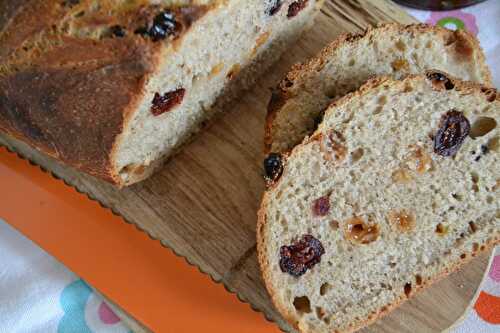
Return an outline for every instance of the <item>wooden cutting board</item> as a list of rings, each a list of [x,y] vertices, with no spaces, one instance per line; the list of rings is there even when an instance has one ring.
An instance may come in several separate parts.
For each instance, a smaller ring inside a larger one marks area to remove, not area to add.
[[[264,116],[271,89],[293,63],[310,57],[341,33],[361,31],[370,25],[391,21],[410,23],[415,21],[395,5],[386,0],[354,1],[327,0],[314,26],[253,89],[232,106],[232,110],[208,129],[176,156],[159,172],[148,180],[120,191],[107,184],[63,166],[11,138],[0,136],[0,142],[63,179],[70,185],[94,199],[169,248],[218,282],[223,283],[229,291],[235,292],[242,301],[249,302],[255,310],[262,311],[269,320],[273,320],[284,330],[291,330],[273,307],[261,279],[257,262],[255,234],[256,214],[264,187],[262,175]],[[447,328],[461,316],[473,297],[488,264],[488,257],[483,254],[460,272],[440,282],[411,300],[389,315],[364,331],[368,332],[436,332]]]

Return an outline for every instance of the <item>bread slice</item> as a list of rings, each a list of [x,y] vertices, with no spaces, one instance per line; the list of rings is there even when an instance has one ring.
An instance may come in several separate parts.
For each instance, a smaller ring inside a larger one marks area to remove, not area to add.
[[[496,90],[450,78],[439,72],[428,72],[427,75],[413,75],[401,81],[385,77],[371,80],[359,90],[338,100],[327,110],[323,121],[313,135],[282,158],[283,165],[274,176],[276,180],[264,195],[259,215],[257,235],[259,260],[265,283],[275,305],[285,318],[302,332],[352,332],[370,323],[422,289],[464,264],[480,252],[487,250],[500,241],[500,95]]]
[[[265,69],[274,62],[290,43],[296,40],[315,14],[323,0],[230,0],[104,1],[90,0],[72,1],[5,1],[0,4],[0,120],[0,130],[19,139],[67,164],[120,186],[129,185],[147,177],[168,157],[174,153],[216,113],[243,89],[248,88]]]
[[[357,89],[372,76],[389,75],[399,79],[409,74],[417,74],[430,69],[441,70],[462,79],[491,85],[491,76],[478,41],[469,33],[462,30],[452,31],[439,27],[434,27],[423,24],[417,24],[405,26],[397,24],[384,24],[377,28],[370,28],[362,35],[342,35],[321,52],[317,57],[304,64],[296,65],[275,90],[268,109],[265,144],[266,152],[283,152],[291,149],[314,130],[322,113],[331,101]]]

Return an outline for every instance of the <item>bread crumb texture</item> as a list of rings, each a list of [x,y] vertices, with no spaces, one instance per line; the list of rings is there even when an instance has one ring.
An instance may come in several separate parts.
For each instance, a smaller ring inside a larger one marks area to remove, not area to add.
[[[258,231],[259,257],[266,284],[276,306],[286,318],[303,332],[341,332],[354,330],[367,324],[419,290],[499,241],[500,223],[499,157],[500,117],[500,98],[490,96],[497,91],[486,92],[480,86],[452,79],[444,74],[432,72],[425,75],[411,76],[401,81],[385,78],[371,80],[359,90],[339,100],[327,110],[323,121],[312,137],[294,149],[286,160],[281,178],[265,193],[261,209]],[[305,248],[295,254],[295,259],[308,263],[314,259],[316,263],[300,276],[293,276],[280,268],[280,249],[301,239],[306,234],[318,240],[324,251],[319,260],[311,258],[318,252]]]
[[[314,131],[317,125],[316,120],[332,101],[358,88],[369,79],[376,76],[387,75],[400,79],[410,74],[417,74],[430,69],[441,70],[462,79],[491,85],[491,76],[482,51],[476,38],[463,30],[452,31],[439,27],[434,27],[423,24],[403,25],[392,23],[369,29],[362,35],[343,35],[329,45],[315,58],[294,68],[280,84],[277,90],[283,97],[281,105],[270,103],[267,128],[266,151],[279,152],[288,151]]]

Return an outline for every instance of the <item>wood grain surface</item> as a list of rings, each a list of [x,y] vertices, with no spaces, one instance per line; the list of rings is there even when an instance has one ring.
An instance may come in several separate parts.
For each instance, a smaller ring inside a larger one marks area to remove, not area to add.
[[[272,69],[254,88],[233,105],[228,113],[205,131],[150,179],[122,190],[66,167],[34,151],[19,141],[0,135],[0,142],[50,171],[93,199],[97,200],[169,248],[218,282],[223,283],[229,291],[235,292],[241,300],[249,302],[253,308],[263,312],[267,318],[274,321],[285,331],[291,330],[273,307],[261,279],[257,262],[255,236],[256,214],[264,187],[262,175],[264,116],[271,89],[294,63],[312,56],[338,35],[345,32],[357,32],[380,22],[392,22],[411,23],[415,20],[389,1],[381,0],[351,1],[327,0],[314,26]],[[447,328],[459,318],[471,300],[484,274],[488,261],[484,254],[461,271],[436,284],[365,330],[363,332],[436,332]]]

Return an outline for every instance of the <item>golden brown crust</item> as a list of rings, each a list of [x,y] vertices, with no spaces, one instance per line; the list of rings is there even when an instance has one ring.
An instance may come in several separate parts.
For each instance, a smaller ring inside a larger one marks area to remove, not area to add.
[[[411,33],[424,32],[431,32],[435,33],[448,43],[454,44],[458,55],[469,56],[473,54],[477,57],[476,62],[481,65],[481,74],[485,81],[485,86],[492,86],[492,76],[487,66],[485,66],[485,57],[477,39],[468,32],[461,30],[453,31],[436,26],[431,26],[423,23],[419,24],[402,25],[395,23],[385,23],[375,27],[371,27],[361,34],[342,34],[335,40],[326,47],[315,57],[304,63],[300,63],[293,66],[282,81],[278,85],[277,90],[281,88],[281,95],[284,96],[279,107],[269,104],[268,108],[265,127],[265,145],[264,150],[266,154],[270,153],[271,148],[273,141],[273,134],[274,121],[291,94],[290,91],[291,87],[305,78],[307,73],[312,73],[321,71],[325,65],[333,56],[341,46],[354,43],[361,39],[368,38],[372,38],[376,33],[381,34],[393,32],[407,32]]]
[[[433,85],[434,89],[444,89],[444,87],[434,86],[432,80],[432,76],[437,73],[443,76],[453,84],[453,88],[461,93],[466,94],[476,93],[484,95],[487,101],[492,102],[496,101],[500,103],[500,96],[496,89],[487,87],[483,85],[459,80],[439,71],[432,70],[424,72],[426,74],[410,75],[404,79],[399,81],[387,76],[374,78],[365,83],[359,90],[348,94],[337,100],[332,103],[326,112],[334,112],[333,107],[339,107],[349,102],[351,99],[358,98],[368,93],[373,89],[383,85],[392,86],[399,85],[403,90],[407,82],[418,80],[424,80]],[[267,189],[263,196],[257,218],[257,251],[259,263],[265,285],[277,310],[282,314],[285,319],[297,329],[299,329],[297,320],[294,314],[289,313],[286,306],[280,302],[277,296],[277,292],[274,288],[270,275],[270,270],[268,258],[270,254],[266,252],[266,247],[264,243],[266,238],[266,228],[267,224],[266,215],[266,211],[268,203],[268,198],[270,190],[277,186],[282,176]],[[361,322],[354,324],[343,332],[354,332],[372,323],[387,314],[420,291],[425,289],[434,283],[444,278],[453,272],[457,271],[474,257],[481,253],[491,251],[495,245],[500,244],[500,238],[498,236],[492,237],[490,241],[483,243],[484,247],[480,248],[478,252],[466,251],[466,257],[445,267],[441,273],[426,280],[419,286],[412,286],[412,293],[407,297],[404,293],[392,303],[380,309]],[[307,138],[300,144],[294,147],[290,153],[285,155],[289,157],[311,142],[321,139],[322,135],[321,125],[311,136]],[[285,174],[287,165],[287,160],[283,159],[283,174]],[[495,96],[493,100],[491,96]]]
[[[0,130],[26,142],[39,150],[83,171],[116,184],[123,185],[112,163],[116,141],[142,97],[145,83],[158,66],[161,49],[167,41],[180,41],[191,25],[209,10],[207,6],[175,7],[171,8],[180,27],[177,35],[168,37],[165,41],[156,42],[133,32],[164,9],[158,6],[119,7],[103,1],[95,11],[88,1],[83,0],[73,6],[70,1],[39,1],[16,1],[0,5],[5,11],[0,16],[0,115]],[[114,36],[111,29],[114,25],[123,27],[126,36]]]

